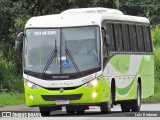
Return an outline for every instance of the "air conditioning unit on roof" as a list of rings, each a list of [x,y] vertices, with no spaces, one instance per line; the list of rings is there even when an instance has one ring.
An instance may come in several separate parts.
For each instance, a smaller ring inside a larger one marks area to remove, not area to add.
[[[124,14],[119,10],[108,8],[97,7],[95,8],[81,8],[69,9],[65,11],[64,10],[61,14],[75,13],[101,13],[114,14],[122,14],[120,15]]]

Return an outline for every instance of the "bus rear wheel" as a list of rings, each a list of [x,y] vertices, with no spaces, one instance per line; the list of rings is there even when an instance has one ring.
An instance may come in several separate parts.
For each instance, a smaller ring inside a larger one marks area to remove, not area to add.
[[[130,103],[133,103],[131,105],[131,109],[133,112],[137,112],[140,111],[141,105],[141,88],[139,83],[137,86],[137,92],[136,99]]]
[[[42,117],[49,116],[50,114],[50,107],[39,107],[40,112]]]
[[[122,112],[129,112],[130,110],[130,103],[128,101],[126,102],[121,103],[121,106]]]
[[[131,109],[133,112],[137,112],[140,111],[141,103],[141,88],[139,83],[138,82],[137,87],[136,99],[131,101],[126,101],[122,103],[121,104],[121,108],[123,112],[129,112]]]

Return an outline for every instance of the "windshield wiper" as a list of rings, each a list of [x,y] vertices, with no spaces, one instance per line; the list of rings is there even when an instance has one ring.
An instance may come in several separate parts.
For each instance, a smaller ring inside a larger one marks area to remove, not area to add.
[[[48,61],[47,59],[47,63],[46,63],[41,75],[41,78],[44,78],[42,77],[46,74],[45,73],[48,69],[54,58],[57,54],[57,49],[56,38],[55,41],[55,50],[53,49],[50,55]]]
[[[77,74],[78,72],[80,76],[81,74],[81,73],[77,65],[72,56],[67,48],[67,41],[65,41],[65,48],[66,56],[67,54],[70,59],[73,65],[77,72]]]

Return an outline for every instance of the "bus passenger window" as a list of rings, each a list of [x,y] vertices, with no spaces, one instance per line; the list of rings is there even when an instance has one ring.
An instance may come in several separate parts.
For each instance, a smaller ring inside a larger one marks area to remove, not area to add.
[[[134,25],[130,25],[129,27],[130,33],[131,47],[132,52],[138,52],[138,48],[137,39],[136,30],[136,26]]]
[[[145,46],[144,42],[143,35],[142,27],[138,25],[136,27],[137,36],[138,44],[139,52],[144,52],[145,50]]]
[[[112,23],[107,23],[106,29],[108,29],[106,31],[110,38],[110,44],[109,51],[113,52],[116,51],[116,45],[114,35],[114,24]]]
[[[124,45],[124,49],[126,52],[130,52],[131,51],[131,47],[129,35],[129,26],[127,24],[123,24],[122,26],[123,40]]]
[[[117,49],[118,52],[123,52],[124,51],[123,46],[122,33],[121,24],[115,24],[114,28],[115,30],[115,36]]]
[[[146,52],[152,52],[151,39],[150,32],[150,28],[148,27],[143,27],[143,31],[145,44]]]

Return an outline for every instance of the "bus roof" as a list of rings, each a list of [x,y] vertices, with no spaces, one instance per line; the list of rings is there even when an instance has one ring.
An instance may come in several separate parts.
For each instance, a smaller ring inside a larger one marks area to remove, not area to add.
[[[142,23],[146,23],[148,24],[150,23],[148,19],[144,17],[140,17],[127,15],[123,15],[123,13],[118,10],[110,9],[102,9],[98,8],[98,10],[93,10],[97,8],[85,9],[87,8],[83,9],[82,8],[80,9],[72,9],[65,11],[60,14],[47,15],[43,16],[39,16],[30,18],[26,24],[26,28],[42,27],[46,28],[47,26],[48,28],[55,27],[69,27],[84,26],[97,25],[101,25],[101,22],[104,20],[110,20],[125,21]],[[85,11],[91,11],[89,12],[83,12]],[[100,12],[97,11],[99,10]]]

